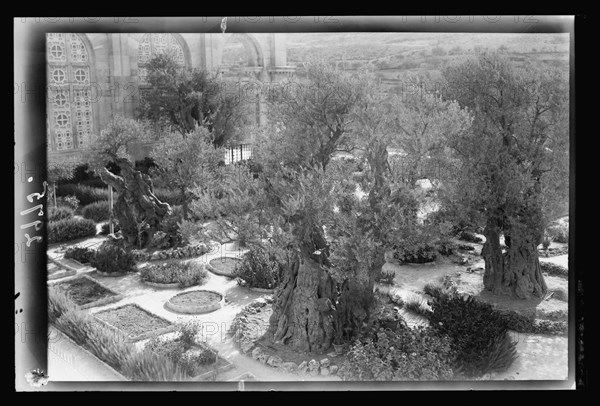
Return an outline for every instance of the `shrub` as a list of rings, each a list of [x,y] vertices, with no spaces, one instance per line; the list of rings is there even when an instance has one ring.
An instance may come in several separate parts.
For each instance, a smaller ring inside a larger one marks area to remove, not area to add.
[[[464,241],[475,243],[481,243],[484,241],[483,240],[472,232],[468,231],[462,231],[458,234],[458,238]]]
[[[195,376],[199,374],[198,367],[200,366],[214,364],[217,360],[216,353],[207,348],[199,346],[195,343],[195,337],[198,333],[200,327],[195,323],[192,322],[178,325],[177,332],[177,337],[174,339],[165,339],[161,337],[156,337],[147,343],[146,349],[160,355],[168,359],[175,365],[179,366],[184,372],[190,376]]]
[[[104,221],[109,219],[110,215],[109,202],[107,201],[99,201],[86,205],[82,210],[82,214],[84,218],[94,220],[96,223]]]
[[[67,295],[66,292],[56,286],[52,286],[48,288],[48,322],[53,323],[65,312],[70,309],[76,309],[72,302]]]
[[[371,337],[355,342],[348,354],[348,359],[342,366],[338,374],[344,381],[355,380],[367,381],[416,380],[449,380],[453,378],[452,364],[454,357],[448,337],[438,336],[431,328],[419,327],[414,329],[402,328],[395,332],[388,330],[381,329]]]
[[[569,271],[568,273],[568,268],[565,267],[561,265],[550,262],[542,261],[540,261],[540,265],[541,271],[554,276],[568,277]]]
[[[569,243],[569,222],[556,222],[547,228],[546,232],[549,237],[554,241],[560,243]]]
[[[101,230],[100,234],[104,235],[108,235],[110,232],[110,223],[107,222],[107,223],[102,224]],[[114,227],[114,232],[116,233],[121,230],[117,220],[114,219],[113,221]]]
[[[283,274],[284,266],[276,257],[276,255],[269,253],[264,249],[253,247],[242,256],[240,263],[234,273],[239,279],[238,281],[247,284],[247,286],[255,288],[273,289],[279,285]]]
[[[79,200],[76,196],[72,195],[68,195],[64,197],[57,198],[57,202],[58,206],[64,205],[71,208],[74,212],[78,209],[79,205]]]
[[[168,237],[168,242],[170,247],[176,246],[182,242],[182,237],[180,231],[179,233],[180,228],[179,224],[183,219],[183,213],[182,206],[174,205],[172,207],[172,211],[170,215],[164,217],[162,221],[160,226],[160,230],[166,233]]]
[[[85,219],[70,218],[57,221],[50,221],[48,224],[48,239],[49,243],[56,243],[74,240],[79,238],[95,236],[96,234],[96,226],[93,221]]]
[[[155,188],[154,191],[155,196],[160,200],[165,203],[167,203],[173,206],[182,205],[183,203],[183,198],[180,192],[172,190],[165,188]]]
[[[404,308],[414,313],[424,317],[429,317],[431,310],[426,300],[419,295],[412,295],[404,302]]]
[[[421,232],[417,232],[406,236],[393,246],[393,258],[403,263],[426,263],[435,261],[437,257],[437,251],[435,245],[430,241],[430,237],[425,233]]]
[[[57,188],[57,196],[63,196],[72,195],[76,197],[81,205],[85,206],[98,201],[108,201],[109,197],[109,192],[108,188],[96,188],[88,186],[69,183],[70,184],[59,185]]]
[[[449,256],[455,253],[459,248],[459,246],[455,243],[449,240],[445,239],[440,239],[436,244],[436,248],[439,253],[444,256]]]
[[[205,280],[207,276],[207,272],[202,264],[192,261],[187,262],[176,262],[148,265],[140,270],[140,276],[142,280],[148,282],[168,284],[173,283],[178,283],[183,288],[196,285],[201,285]]]
[[[74,210],[70,207],[66,206],[60,206],[58,207],[50,207],[48,214],[48,221],[57,221],[65,219],[72,218],[74,214]]]
[[[505,319],[487,303],[478,302],[471,296],[460,296],[454,293],[439,294],[432,302],[432,312],[429,317],[431,324],[438,334],[450,336],[452,343],[452,347],[457,355],[454,365],[455,371],[459,371],[468,376],[482,375],[490,372],[506,370],[516,358],[516,342],[512,341],[508,333],[508,327]]]
[[[101,272],[108,273],[122,273],[133,272],[136,270],[134,257],[132,253],[111,242],[104,242],[98,249],[91,265]]]
[[[379,279],[378,282],[388,285],[394,285],[395,273],[394,271],[385,272],[387,271],[382,271]]]
[[[65,252],[64,257],[68,259],[73,259],[81,263],[91,263],[96,253],[96,251],[87,247],[71,247]]]

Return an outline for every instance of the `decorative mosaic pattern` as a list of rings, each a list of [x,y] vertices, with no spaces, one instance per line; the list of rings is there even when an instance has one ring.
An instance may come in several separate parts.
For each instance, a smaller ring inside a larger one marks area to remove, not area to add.
[[[51,86],[49,93],[48,129],[49,137],[53,137],[55,150],[68,150],[87,146],[92,136],[93,125],[90,83],[91,79],[88,50],[78,34],[48,33],[47,40],[48,81]]]

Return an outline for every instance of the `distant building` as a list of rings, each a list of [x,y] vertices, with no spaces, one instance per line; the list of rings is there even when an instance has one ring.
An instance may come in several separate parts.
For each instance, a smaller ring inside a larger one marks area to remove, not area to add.
[[[76,159],[82,152],[116,114],[134,118],[138,118],[139,96],[147,85],[145,81],[146,71],[145,64],[154,55],[168,50],[175,53],[178,62],[183,66],[204,69],[227,76],[234,76],[243,83],[251,82],[263,89],[293,73],[294,68],[287,66],[285,34],[184,34],[158,33],[124,34],[102,33],[81,34],[63,33],[47,33],[47,81],[48,87],[47,110],[47,135],[49,156]],[[251,101],[256,105],[255,123],[262,125],[265,121],[265,93]],[[137,160],[147,155],[149,149],[141,145],[132,151]],[[233,55],[235,59],[231,62],[223,60],[224,50]],[[239,64],[240,55],[245,56],[245,63]]]

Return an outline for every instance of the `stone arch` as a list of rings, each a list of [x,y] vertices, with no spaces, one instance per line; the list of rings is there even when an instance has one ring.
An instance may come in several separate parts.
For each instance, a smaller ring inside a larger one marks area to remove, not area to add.
[[[190,48],[187,42],[181,34],[175,33],[141,33],[137,34],[130,34],[129,49],[130,58],[130,62],[131,66],[134,71],[134,76],[137,76],[139,71],[138,61],[139,57],[139,46],[142,41],[146,35],[155,34],[166,34],[171,36],[181,47],[183,53],[184,65],[186,67],[191,67],[191,53]]]
[[[259,67],[266,68],[266,62],[264,53],[259,41],[255,37],[250,34],[243,33],[237,34],[230,34],[231,36],[227,37],[224,42],[222,50],[223,51],[227,44],[234,40],[239,40],[245,48],[248,59],[248,66],[255,67]],[[221,53],[221,59],[218,64],[221,65],[222,61],[222,51]]]

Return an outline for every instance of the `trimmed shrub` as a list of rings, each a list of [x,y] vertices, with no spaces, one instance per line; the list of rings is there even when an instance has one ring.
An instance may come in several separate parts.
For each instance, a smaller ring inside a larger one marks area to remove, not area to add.
[[[96,250],[85,247],[71,247],[65,252],[64,257],[68,259],[73,259],[81,263],[91,263],[95,256]]]
[[[345,381],[358,380],[362,381],[433,380],[451,380],[453,376],[452,363],[454,358],[449,337],[439,336],[430,328],[419,327],[414,329],[402,328],[395,332],[388,330],[381,329],[370,337],[360,341],[356,341],[349,351],[347,360],[342,366],[337,374]]]
[[[148,282],[168,284],[173,283],[179,283],[180,288],[203,284],[208,274],[204,267],[200,264],[194,261],[176,262],[148,265],[140,270],[140,276],[142,280]]]
[[[561,265],[550,262],[544,261],[540,261],[540,265],[541,271],[553,276],[568,277],[569,273],[568,268],[565,267]]]
[[[439,294],[432,302],[432,312],[429,316],[430,323],[439,335],[448,335],[452,341],[452,347],[457,356],[454,363],[455,372],[459,371],[466,376],[477,376],[496,371],[502,371],[508,368],[516,358],[516,343],[509,337],[507,321],[489,304],[476,301],[472,296],[460,296],[454,293]]]
[[[382,271],[379,278],[378,282],[387,285],[394,285],[395,273],[394,271],[385,272],[387,271]]]
[[[74,211],[71,207],[65,206],[61,206],[57,207],[51,207],[48,211],[48,221],[57,221],[74,217]]]
[[[96,235],[96,225],[92,220],[84,219],[70,218],[57,221],[50,221],[48,224],[48,239],[49,243],[56,243],[68,241],[86,237],[91,237]]]
[[[131,252],[111,242],[104,242],[98,249],[91,265],[101,272],[108,273],[121,273],[136,272],[134,255]]]
[[[436,248],[439,253],[444,256],[449,256],[455,253],[459,248],[459,246],[455,243],[451,241],[447,240],[441,240],[436,243]]]
[[[109,202],[107,201],[100,201],[93,203],[89,204],[83,207],[82,212],[82,216],[87,219],[90,219],[98,223],[109,219],[110,215]]]
[[[69,207],[74,211],[78,210],[79,205],[79,201],[77,197],[73,195],[68,195],[64,197],[57,197],[57,204],[59,207],[64,206]]]
[[[242,256],[240,263],[234,273],[238,279],[238,283],[254,288],[273,289],[278,286],[283,276],[284,266],[276,257],[276,255],[269,253],[262,248],[253,247]]]

